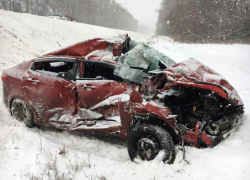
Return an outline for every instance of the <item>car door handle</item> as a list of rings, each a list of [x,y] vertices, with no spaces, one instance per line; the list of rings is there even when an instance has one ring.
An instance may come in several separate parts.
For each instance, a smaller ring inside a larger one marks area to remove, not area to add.
[[[97,87],[94,86],[84,85],[80,87],[85,88],[95,89]]]
[[[40,81],[36,79],[28,78],[26,79],[31,82],[33,83],[31,84],[35,84],[40,83]]]

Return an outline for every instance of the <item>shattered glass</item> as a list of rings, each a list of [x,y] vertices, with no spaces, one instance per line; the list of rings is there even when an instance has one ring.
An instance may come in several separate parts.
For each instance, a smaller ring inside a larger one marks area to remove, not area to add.
[[[115,66],[114,70],[114,74],[122,78],[126,81],[126,80],[131,81],[138,84],[142,84],[144,81],[144,77],[148,77],[148,76],[147,72],[150,71],[165,68],[172,66],[176,64],[173,60],[159,52],[142,43],[140,43],[130,51],[124,55],[119,58],[117,63]]]

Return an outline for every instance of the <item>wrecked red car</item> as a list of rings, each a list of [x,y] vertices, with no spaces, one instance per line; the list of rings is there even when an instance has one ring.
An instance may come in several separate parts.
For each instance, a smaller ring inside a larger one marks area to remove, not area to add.
[[[168,57],[142,43],[138,43],[130,39],[128,35],[122,35],[114,37],[91,39],[47,54],[33,60],[22,63],[14,67],[4,70],[2,76],[4,101],[13,116],[31,128],[34,124],[63,130],[102,134],[112,134],[127,139],[128,152],[131,159],[139,158],[143,160],[152,160],[162,151],[164,152],[163,161],[170,164],[175,161],[175,143],[194,146],[198,148],[216,145],[239,125],[244,111],[243,102],[235,90],[226,80],[213,70],[196,60],[190,59],[177,64]]]

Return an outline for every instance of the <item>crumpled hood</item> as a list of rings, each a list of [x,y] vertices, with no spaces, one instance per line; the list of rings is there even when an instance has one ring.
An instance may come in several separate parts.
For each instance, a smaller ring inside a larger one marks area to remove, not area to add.
[[[226,98],[232,102],[238,102],[235,104],[239,105],[243,105],[243,103],[240,97],[234,88],[229,84],[227,80],[219,74],[207,66],[198,61],[194,59],[188,59],[190,60],[183,61],[180,63],[176,64],[176,65],[164,70],[165,75],[167,75],[167,79],[170,81],[175,82],[185,82],[189,84],[194,84],[192,83],[199,84],[212,84],[216,85],[220,87],[226,92],[228,97]]]

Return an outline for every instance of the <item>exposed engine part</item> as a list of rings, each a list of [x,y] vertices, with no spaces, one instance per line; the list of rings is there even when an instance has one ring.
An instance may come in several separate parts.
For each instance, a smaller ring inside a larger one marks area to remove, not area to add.
[[[224,131],[231,128],[237,122],[234,122],[238,116],[242,115],[243,111],[243,106],[235,106],[230,103],[227,99],[223,98],[212,92],[207,90],[190,87],[185,86],[177,85],[166,90],[158,94],[157,97],[164,102],[166,106],[172,110],[172,114],[178,115],[178,123],[182,124],[187,129],[194,130],[196,123],[200,122],[201,125],[199,131],[198,147],[202,146],[201,145],[201,138],[203,130],[207,133],[213,136],[220,136],[220,132]]]
[[[219,128],[216,124],[215,125],[211,119],[207,124],[208,125],[204,128],[207,133],[211,135],[219,135]]]
[[[202,122],[199,129],[199,132],[197,144],[197,148],[200,148],[202,134],[204,127],[209,120],[210,120],[210,116],[208,115],[204,115],[203,119],[202,117]]]

